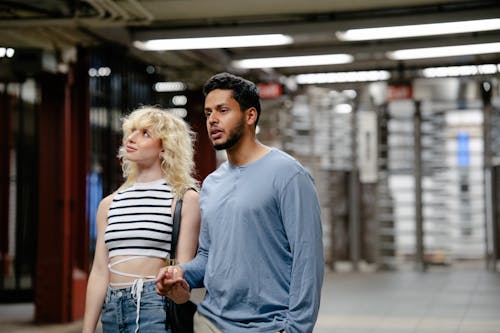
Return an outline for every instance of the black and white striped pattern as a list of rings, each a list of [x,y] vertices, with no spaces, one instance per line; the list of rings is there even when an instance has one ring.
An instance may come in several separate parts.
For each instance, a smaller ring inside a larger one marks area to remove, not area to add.
[[[104,239],[109,252],[109,257],[129,255],[149,256],[163,258],[170,258],[170,253],[172,229],[172,202],[173,196],[171,187],[163,179],[147,183],[137,183],[126,189],[119,191],[112,200],[108,214],[108,222]]]

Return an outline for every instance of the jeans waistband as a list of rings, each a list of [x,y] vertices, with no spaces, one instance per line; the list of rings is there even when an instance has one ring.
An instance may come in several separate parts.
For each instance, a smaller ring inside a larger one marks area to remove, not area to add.
[[[117,288],[115,289],[108,286],[106,294],[106,300],[108,301],[120,298],[135,299],[138,297],[132,293],[132,290],[133,286],[131,286],[123,288]],[[149,280],[151,281],[144,281],[143,286],[142,293],[156,291],[156,285],[154,280]]]

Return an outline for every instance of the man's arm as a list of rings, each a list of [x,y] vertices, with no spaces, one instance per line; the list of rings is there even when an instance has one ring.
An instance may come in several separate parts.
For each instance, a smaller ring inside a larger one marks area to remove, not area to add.
[[[322,237],[321,212],[317,194],[311,177],[305,173],[298,173],[286,186],[281,197],[281,211],[285,228],[293,258],[290,288],[288,321],[285,329],[287,333],[305,333],[312,332],[316,321],[319,309],[324,270],[324,259]]]

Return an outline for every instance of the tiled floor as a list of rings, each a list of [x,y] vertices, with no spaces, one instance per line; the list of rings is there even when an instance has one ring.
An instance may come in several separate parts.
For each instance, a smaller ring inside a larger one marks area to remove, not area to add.
[[[492,273],[485,271],[483,267],[456,268],[452,267],[431,267],[426,273],[411,271],[363,273],[326,273],[324,285],[322,303],[315,333],[408,333],[438,333],[443,332],[466,333],[500,333],[500,273]]]
[[[474,333],[500,333],[500,273],[488,273],[481,264],[470,267],[455,266],[443,267],[431,267],[425,274],[409,270],[403,270],[395,272],[334,273],[330,272],[326,274],[319,317],[314,333]],[[63,325],[35,325],[31,324],[34,308],[32,304],[21,304],[7,305],[0,305],[0,332],[19,333],[75,333],[81,331],[81,321]]]

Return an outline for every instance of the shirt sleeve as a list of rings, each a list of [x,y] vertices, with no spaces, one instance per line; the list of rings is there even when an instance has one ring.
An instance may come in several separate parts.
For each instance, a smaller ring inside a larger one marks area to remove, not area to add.
[[[281,212],[293,259],[292,266],[290,286],[288,318],[285,329],[287,333],[303,333],[312,332],[316,321],[319,309],[324,270],[324,259],[322,237],[321,212],[317,194],[311,176],[306,173],[297,173],[284,188],[281,194]]]
[[[179,265],[184,271],[184,278],[188,283],[191,288],[199,288],[203,287],[203,282],[205,274],[206,265],[208,260],[208,252],[210,241],[208,230],[206,223],[201,223],[201,227],[199,239],[199,245],[196,256],[191,261]]]

